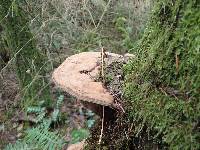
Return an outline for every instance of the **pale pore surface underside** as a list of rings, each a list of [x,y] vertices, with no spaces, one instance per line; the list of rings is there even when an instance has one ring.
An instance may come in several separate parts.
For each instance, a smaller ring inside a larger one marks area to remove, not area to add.
[[[112,95],[104,88],[102,83],[100,82],[95,82],[95,76],[97,76],[100,70],[99,69],[101,65],[101,53],[99,52],[84,52],[69,57],[54,71],[53,75],[53,79],[56,84],[61,88],[73,96],[74,96],[78,99],[102,105],[107,106],[111,105],[114,101]],[[106,53],[108,56],[107,61],[111,60],[112,61],[122,56],[116,54],[110,53]]]

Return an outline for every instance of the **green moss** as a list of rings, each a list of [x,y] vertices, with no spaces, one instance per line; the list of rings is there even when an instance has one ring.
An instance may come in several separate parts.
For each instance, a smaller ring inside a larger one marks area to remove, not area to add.
[[[130,105],[128,108],[129,115],[134,121],[139,122],[138,128],[134,129],[139,133],[145,124],[148,128],[148,130],[154,130],[156,131],[154,136],[162,135],[162,142],[167,144],[170,149],[200,149],[200,133],[199,129],[200,109],[200,91],[200,53],[199,49],[200,41],[200,15],[199,6],[196,0],[192,1],[188,0],[184,1],[179,0],[177,1],[168,1],[162,0],[157,3],[145,33],[139,44],[133,51],[137,57],[126,66],[126,77],[125,94],[127,101]]]

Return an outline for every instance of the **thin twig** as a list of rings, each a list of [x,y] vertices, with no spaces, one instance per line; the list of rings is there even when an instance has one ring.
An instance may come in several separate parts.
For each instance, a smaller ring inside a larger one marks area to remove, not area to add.
[[[175,54],[176,62],[176,71],[178,75],[179,65],[179,58],[177,53]]]
[[[104,105],[103,107],[103,112],[102,123],[101,134],[100,135],[98,144],[101,144],[103,134],[104,126]]]
[[[104,80],[104,48],[102,46],[101,51],[101,75]]]

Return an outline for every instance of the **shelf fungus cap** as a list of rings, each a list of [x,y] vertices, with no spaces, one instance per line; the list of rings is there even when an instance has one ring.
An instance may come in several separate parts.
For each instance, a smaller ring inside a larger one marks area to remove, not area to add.
[[[57,86],[67,92],[71,95],[83,101],[89,102],[102,105],[104,106],[108,106],[112,105],[114,100],[112,95],[104,88],[102,83],[101,82],[97,82],[95,81],[95,77],[99,74],[101,63],[101,53],[99,52],[84,52],[68,57],[53,73],[53,79]],[[110,53],[105,53],[108,55],[108,59],[116,59],[117,57],[121,57],[121,55]]]

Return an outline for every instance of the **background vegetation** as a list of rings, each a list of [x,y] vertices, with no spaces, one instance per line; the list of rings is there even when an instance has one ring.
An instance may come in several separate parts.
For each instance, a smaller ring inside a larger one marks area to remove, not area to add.
[[[74,111],[74,99],[61,92],[52,85],[51,78],[51,73],[67,56],[84,51],[98,51],[103,46],[109,51],[123,54],[127,52],[133,53],[136,57],[123,67],[125,75],[124,96],[126,114],[119,117],[102,140],[104,149],[118,149],[135,147],[137,149],[200,149],[200,132],[199,128],[200,110],[199,95],[200,83],[200,54],[199,50],[200,40],[200,11],[200,7],[197,0],[176,0],[159,0],[153,2],[149,0],[126,0],[122,1],[112,0],[51,0],[47,1],[35,0],[24,1],[10,0],[0,0],[0,31],[1,35],[0,42],[1,75],[0,90],[0,96],[6,104],[0,110],[0,129],[2,138],[7,132],[14,133],[11,129],[17,111],[21,110],[26,117],[18,119],[16,128],[17,140],[4,140],[0,145],[6,149],[60,149],[71,143],[77,142],[89,136],[89,129],[94,124],[95,118],[93,113],[80,107]],[[12,80],[21,88],[15,93],[20,93],[18,100],[9,96],[6,87],[9,82],[7,77],[17,73],[17,79]],[[71,126],[72,121],[70,116],[78,113],[85,117],[85,124],[76,128]],[[66,140],[64,133],[70,129],[71,138]],[[88,148],[92,149],[97,141],[93,140]],[[90,137],[95,137],[94,131]],[[9,105],[7,99],[12,100]],[[8,144],[9,141],[16,144]]]
[[[75,102],[55,88],[50,79],[51,73],[67,56],[84,51],[98,51],[102,45],[109,51],[120,53],[125,53],[132,49],[137,39],[141,37],[150,7],[150,1],[139,1],[93,0],[76,1],[74,0],[52,0],[48,1],[32,0],[28,1],[4,0],[0,0],[0,26],[1,38],[0,42],[1,46],[0,56],[1,62],[1,85],[0,90],[2,94],[1,125],[1,147],[8,149],[28,149],[26,148],[59,149],[69,143],[73,143],[81,140],[89,135],[88,129],[94,124],[95,115],[91,112],[77,107],[75,112],[86,117],[83,128],[69,126],[73,121],[69,120],[74,110],[63,112],[64,107],[63,103],[69,107]],[[64,133],[70,128],[71,139],[64,140]],[[8,142],[16,143],[14,145],[10,144],[6,146]],[[12,86],[13,81],[16,86]],[[64,98],[67,102],[63,102]],[[19,113],[19,117],[15,117]],[[15,93],[11,92],[13,89]]]

